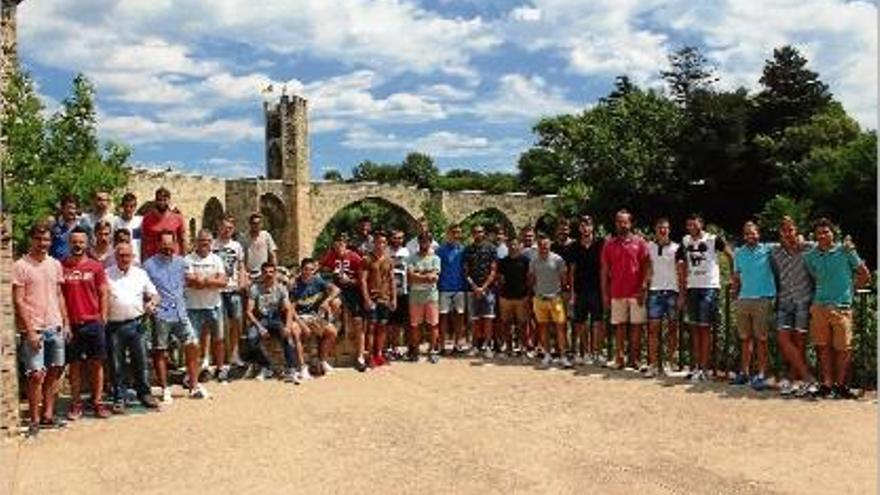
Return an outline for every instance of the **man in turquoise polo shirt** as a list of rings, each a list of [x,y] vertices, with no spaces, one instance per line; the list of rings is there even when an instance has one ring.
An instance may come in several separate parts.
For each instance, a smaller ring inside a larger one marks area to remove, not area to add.
[[[734,254],[734,273],[732,277],[732,289],[738,296],[736,303],[736,320],[741,346],[741,369],[731,384],[744,385],[748,382],[754,390],[763,390],[767,363],[767,341],[772,303],[776,295],[776,286],[771,264],[771,246],[759,242],[760,236],[758,227],[754,222],[748,221],[743,226],[744,245],[737,248]],[[757,358],[758,373],[749,379],[753,347]]]
[[[834,226],[827,218],[821,218],[814,223],[814,233],[817,245],[805,255],[806,265],[815,282],[815,294],[810,311],[811,316],[810,329],[811,339],[816,347],[822,383],[818,395],[829,395],[833,398],[851,398],[846,382],[851,356],[853,287],[863,287],[870,281],[870,274],[866,266],[855,251],[846,249],[839,243],[834,243]]]

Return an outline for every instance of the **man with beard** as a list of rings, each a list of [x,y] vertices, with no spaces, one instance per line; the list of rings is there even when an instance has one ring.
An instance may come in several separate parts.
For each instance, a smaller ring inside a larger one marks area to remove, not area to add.
[[[585,358],[575,357],[575,364],[582,363],[604,365],[605,359],[603,352],[605,341],[605,332],[601,277],[601,256],[604,240],[595,236],[593,220],[590,216],[584,214],[579,221],[578,228],[580,235],[579,240],[571,245],[569,251],[569,285],[572,289],[575,332],[578,337],[571,340],[578,341]],[[588,320],[590,325],[588,333],[587,326]]]
[[[171,232],[175,237],[175,241],[172,246],[172,254],[182,255],[187,252],[185,222],[182,216],[170,209],[171,192],[167,189],[161,186],[155,193],[154,208],[143,218],[142,227],[143,238],[141,258],[143,263],[160,250],[160,237],[163,232]]]
[[[30,415],[28,429],[28,436],[37,435],[41,426],[50,428],[63,426],[63,422],[55,418],[54,408],[59,382],[65,363],[65,340],[69,339],[70,331],[61,285],[63,281],[63,269],[58,260],[47,255],[52,239],[49,227],[45,224],[36,224],[29,230],[30,246],[28,253],[12,265],[12,289],[16,324],[21,334],[20,355],[25,367],[26,389]]]
[[[79,419],[83,413],[81,398],[82,369],[84,362],[90,379],[95,418],[107,418],[111,414],[101,401],[103,392],[104,378],[104,363],[107,357],[107,346],[104,328],[109,309],[109,291],[105,271],[102,264],[86,255],[88,243],[88,231],[81,227],[75,227],[70,234],[70,254],[62,263],[64,278],[62,288],[72,332],[68,348],[69,374],[72,401],[68,414],[68,419],[73,420]]]
[[[164,231],[159,234],[159,248],[157,254],[148,258],[144,264],[145,269],[160,296],[160,303],[154,319],[153,330],[153,362],[158,383],[162,389],[162,401],[169,404],[173,399],[167,379],[167,350],[170,338],[172,334],[184,349],[187,373],[185,382],[190,388],[190,397],[200,399],[210,397],[207,391],[198,381],[198,340],[187,313],[185,295],[185,279],[187,268],[184,258],[174,253],[180,245],[172,231]]]

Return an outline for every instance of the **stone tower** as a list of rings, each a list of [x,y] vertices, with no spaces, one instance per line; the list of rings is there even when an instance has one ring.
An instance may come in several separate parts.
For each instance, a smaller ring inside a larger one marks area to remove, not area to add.
[[[287,222],[279,244],[289,247],[281,252],[290,253],[282,257],[282,262],[298,263],[301,258],[312,253],[299,253],[299,247],[306,244],[311,231],[311,210],[309,198],[310,186],[310,168],[307,100],[299,96],[283,94],[277,104],[264,104],[266,123],[266,178],[271,181],[280,180],[283,184]]]

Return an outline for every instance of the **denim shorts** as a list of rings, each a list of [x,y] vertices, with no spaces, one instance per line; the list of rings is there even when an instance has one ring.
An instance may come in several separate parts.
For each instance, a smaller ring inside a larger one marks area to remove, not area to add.
[[[87,359],[96,359],[103,360],[107,358],[107,346],[105,329],[103,324],[97,321],[93,321],[78,325],[72,325],[71,339],[67,347],[67,362],[76,362],[83,361]]]
[[[182,345],[194,344],[198,341],[195,332],[191,323],[188,319],[176,321],[165,321],[158,318],[154,320],[152,346],[153,350],[164,350],[168,348],[170,336],[174,338]]]
[[[203,331],[209,330],[212,338],[218,340],[224,339],[225,334],[224,330],[223,309],[221,305],[215,308],[199,309],[188,309],[187,313],[196,335],[201,338]]]
[[[704,325],[708,325],[713,324],[717,316],[719,289],[715,288],[695,288],[687,290],[687,314],[689,322],[693,324]]]
[[[36,331],[40,337],[41,345],[39,350],[34,350],[27,341],[25,334],[21,333],[21,340],[19,350],[19,355],[25,368],[26,373],[30,373],[44,370],[48,367],[63,367],[65,364],[65,341],[62,333],[60,327],[52,327]]]
[[[672,321],[676,319],[678,314],[677,307],[678,292],[671,290],[651,290],[648,294],[647,302],[648,320],[657,321],[661,320],[665,317]]]
[[[470,318],[473,320],[484,318],[488,319],[495,318],[495,296],[494,292],[486,290],[480,298],[473,292],[467,292],[467,305]]]
[[[776,315],[776,326],[779,331],[785,331],[796,330],[800,332],[806,333],[809,328],[810,312],[810,301],[796,302],[791,300],[785,301],[780,300],[777,304]]]
[[[227,292],[221,292],[222,302],[222,311],[224,312],[227,319],[241,319],[243,315],[243,306],[241,293],[237,291],[229,291]]]
[[[388,304],[379,302],[381,303],[374,303],[373,308],[367,308],[364,312],[367,320],[374,323],[387,324],[389,321],[392,313]]]
[[[465,310],[465,292],[439,292],[439,313],[442,315],[453,312],[460,315],[464,314]]]

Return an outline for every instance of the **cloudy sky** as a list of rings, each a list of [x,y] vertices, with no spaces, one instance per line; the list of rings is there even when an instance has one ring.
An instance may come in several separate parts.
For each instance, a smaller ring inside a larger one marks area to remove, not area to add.
[[[792,44],[800,48],[846,108],[864,127],[877,128],[877,3],[873,1],[809,0],[658,1],[654,0],[260,0],[26,0],[19,8],[19,52],[50,109],[65,96],[74,73],[83,72],[97,85],[101,137],[121,139],[133,145],[135,162],[157,166],[169,164],[191,171],[227,176],[260,175],[264,167],[262,99],[276,98],[282,87],[310,99],[312,175],[319,178],[325,169],[336,168],[346,173],[361,160],[398,161],[410,150],[431,153],[443,169],[463,167],[514,171],[517,157],[533,141],[529,129],[540,116],[580,110],[607,93],[615,75],[626,74],[645,86],[659,87],[658,72],[666,66],[668,53],[686,44],[699,45],[717,68],[724,86],[756,88],[763,62],[777,45]],[[272,82],[277,94],[266,96],[260,91]]]

